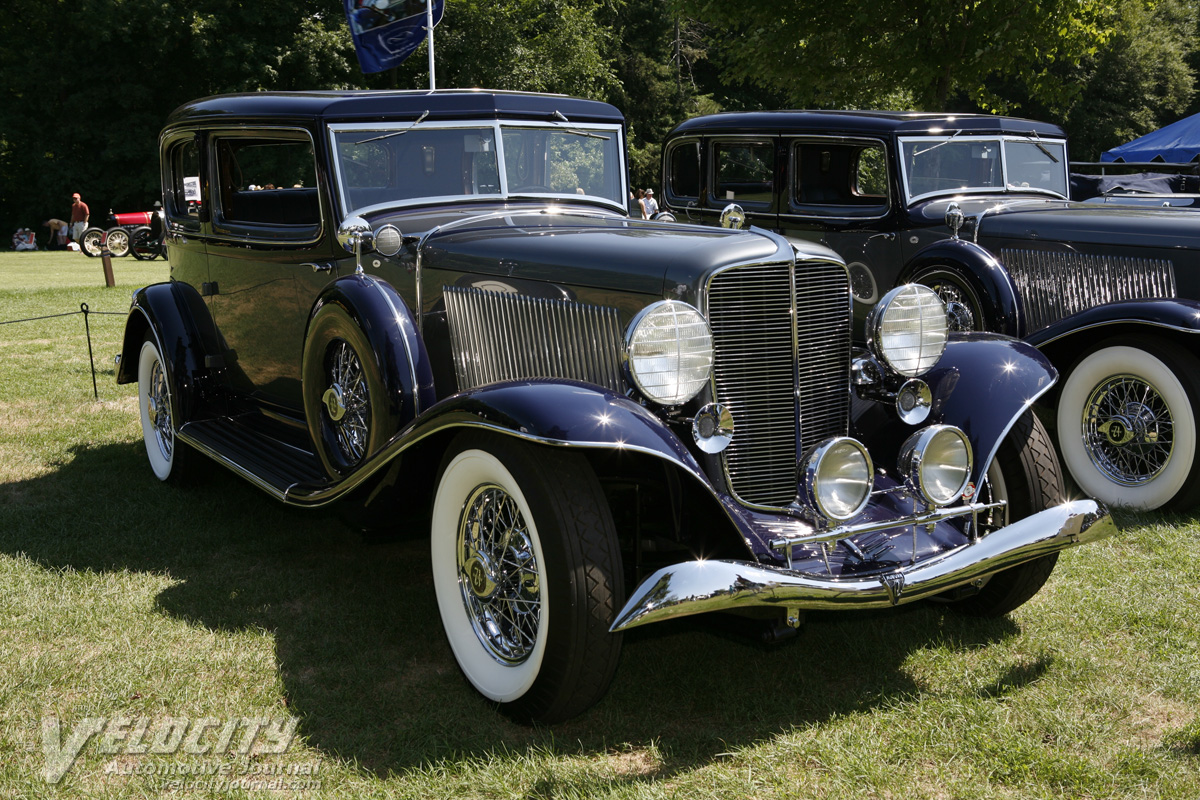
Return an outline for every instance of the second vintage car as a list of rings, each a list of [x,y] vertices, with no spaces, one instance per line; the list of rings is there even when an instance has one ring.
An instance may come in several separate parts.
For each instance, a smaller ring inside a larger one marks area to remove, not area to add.
[[[777,111],[709,115],[684,122],[669,135],[663,158],[663,204],[678,220],[737,226],[751,224],[782,233],[794,242],[819,241],[836,250],[850,265],[859,335],[868,311],[890,287],[912,281],[931,287],[948,303],[955,330],[994,330],[1022,338],[1042,351],[1064,376],[1061,385],[1042,399],[1056,413],[1058,446],[1066,466],[1081,489],[1105,502],[1141,508],[1188,508],[1200,502],[1200,226],[1193,210],[1121,207],[1069,202],[1068,146],[1061,127],[1036,121],[991,115],[842,111]]]
[[[970,614],[1004,615],[1033,596],[1048,578],[1062,549],[1112,533],[1107,511],[1093,500],[1064,501],[1054,450],[1029,408],[1056,380],[1055,369],[1032,346],[993,334],[950,335],[944,302],[929,288],[907,284],[882,297],[871,317],[868,348],[851,348],[851,283],[842,259],[820,244],[795,246],[778,234],[699,228],[629,219],[624,119],[610,105],[560,96],[443,91],[232,95],[195,100],[173,113],[160,139],[171,280],[137,292],[128,321],[117,380],[137,383],[146,453],[158,479],[183,480],[197,456],[215,459],[282,503],[309,508],[336,502],[359,525],[402,529],[429,518],[431,575],[450,651],[472,686],[517,719],[555,721],[580,713],[602,697],[616,669],[623,630],[699,612],[739,613],[773,637],[795,631],[806,610],[883,608],[930,597]]]

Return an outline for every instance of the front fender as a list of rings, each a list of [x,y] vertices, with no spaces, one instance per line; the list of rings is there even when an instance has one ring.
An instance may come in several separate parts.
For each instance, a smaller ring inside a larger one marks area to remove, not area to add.
[[[541,379],[490,384],[443,399],[390,439],[362,468],[336,486],[297,486],[289,490],[289,500],[304,505],[321,505],[356,487],[397,456],[431,436],[454,429],[485,429],[546,445],[633,452],[651,455],[671,462],[702,482],[709,492],[716,494],[699,463],[664,422],[635,402],[594,385],[580,382]]]
[[[1027,337],[1025,341],[1039,348],[1044,348],[1051,344],[1064,345],[1071,337],[1082,336],[1092,343],[1104,335],[1103,328],[1114,328],[1118,326],[1134,325],[1187,334],[1200,333],[1200,302],[1189,300],[1163,299],[1144,299],[1109,303],[1091,308],[1065,318]]]
[[[922,273],[935,268],[950,271],[968,283],[978,296],[987,318],[987,330],[1014,336],[1021,336],[1021,305],[1019,295],[1007,271],[991,252],[976,243],[960,239],[947,239],[938,241],[917,252],[903,268],[897,280],[897,285],[912,282]]]
[[[891,406],[881,403],[858,407],[860,414],[855,420],[856,430],[868,441],[874,459],[884,458],[883,464],[893,464],[904,440],[924,425],[941,423],[958,426],[967,436],[975,456],[971,480],[977,483],[986,472],[1004,438],[1020,416],[1031,408],[1034,402],[1055,384],[1059,374],[1045,356],[1027,343],[998,334],[971,333],[953,335],[945,352],[935,368],[922,377],[931,388],[933,400],[930,418],[916,427],[900,424]]]

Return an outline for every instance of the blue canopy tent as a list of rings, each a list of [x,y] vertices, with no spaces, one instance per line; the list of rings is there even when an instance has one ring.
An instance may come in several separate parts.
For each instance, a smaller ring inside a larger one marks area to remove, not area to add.
[[[1185,118],[1101,154],[1101,162],[1116,162],[1139,163],[1162,162],[1179,164],[1200,160],[1200,113]]]

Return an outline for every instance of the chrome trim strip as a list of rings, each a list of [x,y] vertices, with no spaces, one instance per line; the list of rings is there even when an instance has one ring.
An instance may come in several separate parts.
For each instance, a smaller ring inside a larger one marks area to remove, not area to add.
[[[932,596],[1048,554],[1113,535],[1117,529],[1106,509],[1094,500],[1078,500],[1045,510],[954,549],[880,575],[844,578],[830,577],[748,562],[722,560],[682,562],[659,570],[641,583],[617,616],[610,630],[616,633],[645,624],[700,613],[770,606],[791,613],[802,610],[841,610],[883,608]]]
[[[1088,330],[1121,324],[1133,324],[1142,325],[1189,334],[1200,334],[1200,329],[1168,324],[1155,321],[1133,318],[1120,318],[1091,324],[1066,331],[1050,339],[1041,342],[1036,346],[1040,349],[1049,344],[1063,338]]]

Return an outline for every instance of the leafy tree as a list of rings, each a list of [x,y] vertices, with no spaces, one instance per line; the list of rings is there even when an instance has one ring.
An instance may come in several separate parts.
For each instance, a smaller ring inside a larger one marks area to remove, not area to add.
[[[912,105],[925,110],[942,110],[954,94],[964,94],[980,108],[1007,111],[1006,99],[989,91],[989,80],[1000,77],[1019,81],[1031,94],[1048,98],[1070,98],[1081,88],[1056,81],[1050,69],[1055,63],[1074,63],[1096,52],[1105,42],[1113,11],[1103,0],[1011,0],[1001,3],[984,0],[878,0],[872,3],[843,4],[832,14],[827,2],[816,0],[787,0],[771,3],[731,3],[720,0],[671,0],[677,11],[713,27],[729,45],[719,49],[719,60],[728,77],[782,92],[792,106],[845,107],[878,104],[880,98],[911,99]]]
[[[71,192],[80,191],[92,209],[92,222],[102,224],[109,208],[119,211],[146,210],[159,194],[157,136],[168,113],[184,101],[219,92],[345,86],[358,77],[340,3],[330,0],[257,0],[253,4],[201,0],[181,5],[149,0],[14,0],[0,20],[0,132],[0,225],[9,230],[22,225],[33,227],[50,216],[66,218]]]

